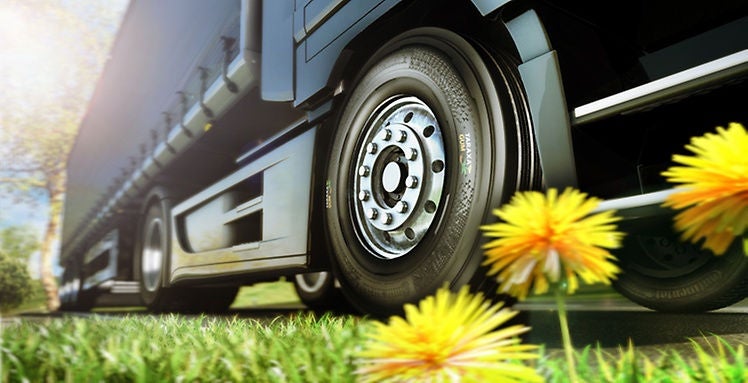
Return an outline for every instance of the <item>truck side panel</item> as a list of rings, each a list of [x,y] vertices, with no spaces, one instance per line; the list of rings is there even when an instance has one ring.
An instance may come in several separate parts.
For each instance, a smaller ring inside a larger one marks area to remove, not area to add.
[[[133,168],[132,160],[137,159],[141,144],[151,145],[150,130],[155,129],[162,135],[162,113],[171,109],[176,97],[174,92],[187,88],[188,82],[195,74],[192,70],[203,59],[206,48],[220,35],[230,33],[227,28],[238,28],[240,0],[226,0],[206,2],[198,0],[180,1],[142,1],[134,0],[124,20],[109,61],[83,121],[74,147],[68,161],[68,190],[66,196],[62,240],[67,245],[96,215],[90,215],[98,202],[107,197],[107,190],[124,171]],[[72,249],[65,248],[63,258]]]
[[[294,79],[293,56],[294,52],[293,27],[293,18],[294,0],[271,0],[263,2],[262,48],[265,53],[262,57],[261,88],[262,99],[269,101],[292,101],[294,97]]]

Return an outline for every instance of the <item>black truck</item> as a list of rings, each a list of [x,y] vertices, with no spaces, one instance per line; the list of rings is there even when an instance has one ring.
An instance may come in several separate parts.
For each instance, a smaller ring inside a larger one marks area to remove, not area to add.
[[[747,297],[748,258],[738,245],[719,258],[697,246],[681,242],[672,228],[673,212],[660,206],[674,188],[660,175],[691,138],[732,122],[748,122],[746,78],[748,71],[748,2],[511,0],[131,0],[69,158],[60,263],[62,267],[61,300],[65,309],[88,309],[96,305],[144,305],[154,311],[221,311],[231,304],[240,286],[283,278],[293,280],[301,300],[311,308],[346,303],[368,314],[387,315],[447,284],[454,287],[468,284],[491,294],[497,284],[484,276],[481,225],[496,219],[490,212],[520,190],[574,187],[603,200],[600,210],[614,209],[625,219],[618,226],[627,233],[624,247],[615,253],[623,270],[613,287],[636,303],[660,311],[704,311],[728,306]]]

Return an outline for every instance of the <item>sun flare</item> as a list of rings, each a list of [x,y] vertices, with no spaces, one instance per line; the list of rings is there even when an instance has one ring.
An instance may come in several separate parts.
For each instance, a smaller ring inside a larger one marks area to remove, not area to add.
[[[59,99],[65,83],[76,80],[76,63],[80,55],[69,47],[81,46],[81,42],[76,40],[77,31],[62,19],[55,18],[44,12],[36,12],[28,6],[23,6],[16,2],[0,2],[0,68],[2,89],[5,94],[3,101],[7,108],[10,101],[13,107],[18,108],[31,107],[31,105],[47,105]]]

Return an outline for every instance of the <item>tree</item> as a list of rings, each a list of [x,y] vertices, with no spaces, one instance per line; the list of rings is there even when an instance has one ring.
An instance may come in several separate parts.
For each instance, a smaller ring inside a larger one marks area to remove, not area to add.
[[[48,310],[56,310],[59,305],[56,282],[52,266],[59,231],[66,179],[65,164],[75,138],[80,121],[84,114],[94,85],[105,60],[120,13],[118,8],[106,8],[103,2],[84,0],[76,2],[57,0],[3,0],[0,4],[0,71],[0,90],[0,154],[0,192],[31,203],[40,203],[48,207],[48,219],[41,245],[40,277],[46,293]]]
[[[32,254],[39,249],[39,242],[32,228],[28,226],[11,226],[0,229],[0,251],[11,258],[19,261],[27,262]]]
[[[5,254],[0,251],[0,313],[9,309],[17,307],[33,294],[33,284],[28,272],[28,269],[26,264]]]
[[[34,291],[34,284],[29,275],[27,264],[29,257],[38,247],[38,242],[29,228],[25,227],[12,226],[0,230],[0,312],[17,307],[32,295]]]

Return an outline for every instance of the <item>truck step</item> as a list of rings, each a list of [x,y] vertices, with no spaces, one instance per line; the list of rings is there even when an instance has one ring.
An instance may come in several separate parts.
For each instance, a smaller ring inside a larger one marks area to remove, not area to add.
[[[97,286],[97,289],[103,292],[114,294],[137,294],[140,292],[139,283],[136,281],[127,281],[113,280],[109,280],[104,282]]]
[[[748,73],[748,50],[743,50],[721,58],[683,71],[590,103],[578,107],[573,110],[572,125],[577,126],[621,114],[654,107],[661,103],[670,101],[676,97],[683,97],[701,91],[742,75]]]

